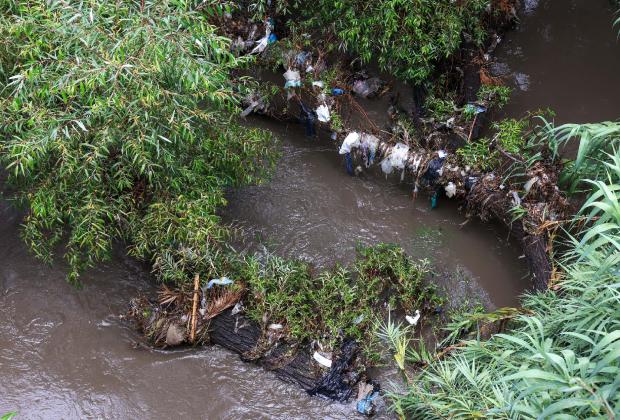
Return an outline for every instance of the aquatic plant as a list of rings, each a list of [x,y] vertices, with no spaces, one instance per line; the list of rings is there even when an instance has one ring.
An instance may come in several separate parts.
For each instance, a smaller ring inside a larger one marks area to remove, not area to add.
[[[482,85],[480,89],[477,94],[478,100],[483,101],[494,104],[496,106],[501,109],[509,102],[512,91],[513,90],[509,87],[501,85]]]
[[[24,225],[24,237],[38,256],[50,262],[57,245],[65,243],[64,256],[70,267],[69,278],[75,281],[83,269],[109,257],[114,240],[127,241],[131,254],[152,261],[158,275],[165,280],[186,281],[189,273],[211,271],[228,230],[220,225],[215,209],[225,204],[224,188],[260,181],[274,162],[273,138],[265,132],[237,125],[237,91],[244,91],[244,84],[232,85],[229,73],[249,60],[231,55],[229,40],[218,36],[206,17],[224,13],[226,4],[214,1],[200,2],[185,0],[149,2],[77,2],[0,0],[0,160],[9,172],[9,179],[28,210]]]
[[[431,269],[428,260],[414,261],[404,253],[403,249],[393,244],[380,244],[374,247],[358,247],[356,260],[350,269],[339,266],[315,275],[309,264],[299,261],[287,260],[271,255],[261,260],[256,257],[247,257],[238,275],[246,283],[250,297],[247,306],[247,315],[266,327],[271,324],[281,324],[287,331],[288,337],[297,341],[310,340],[322,340],[327,347],[332,348],[344,338],[355,338],[363,345],[368,342],[375,318],[387,308],[383,305],[392,299],[391,309],[400,309],[412,314],[415,309],[433,308],[441,301],[427,278]]]
[[[590,184],[591,193],[574,222],[587,227],[577,236],[569,236],[568,250],[559,261],[564,270],[562,278],[555,286],[560,292],[549,291],[527,295],[523,301],[523,308],[531,313],[513,318],[509,332],[494,335],[490,340],[473,339],[465,340],[422,369],[411,381],[407,395],[394,395],[395,408],[403,414],[417,418],[545,418],[563,416],[582,418],[615,418],[620,408],[620,282],[620,247],[617,240],[620,228],[620,152],[614,151],[590,173],[596,175],[604,174],[603,178],[581,181]],[[563,126],[552,131],[560,142],[567,133],[583,134],[573,126]],[[608,123],[586,127],[591,132],[609,131]],[[587,143],[592,138],[581,136]]]

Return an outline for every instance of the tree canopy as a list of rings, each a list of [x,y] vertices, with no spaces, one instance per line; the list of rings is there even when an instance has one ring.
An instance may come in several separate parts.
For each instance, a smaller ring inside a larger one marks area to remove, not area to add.
[[[152,259],[160,275],[167,280],[180,279],[185,269],[209,267],[227,233],[216,215],[216,209],[225,203],[224,192],[227,187],[260,181],[275,160],[273,137],[265,132],[240,126],[235,120],[238,94],[244,90],[243,84],[231,82],[230,72],[248,61],[230,54],[229,40],[218,36],[207,15],[224,12],[216,3],[168,0],[149,3],[94,0],[84,2],[0,0],[0,156],[19,195],[27,205],[24,236],[38,255],[49,260],[60,242],[65,241],[64,256],[71,266],[70,279],[76,280],[83,268],[108,257],[114,240],[126,241],[134,255]]]

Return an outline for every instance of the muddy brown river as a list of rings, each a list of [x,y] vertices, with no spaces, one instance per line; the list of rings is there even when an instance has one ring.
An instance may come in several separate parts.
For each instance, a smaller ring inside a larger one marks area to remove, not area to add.
[[[124,257],[120,248],[113,260],[83,275],[84,288],[78,290],[66,283],[63,264],[47,266],[33,258],[19,237],[20,212],[0,200],[0,413],[16,410],[19,418],[156,418],[169,417],[214,419],[309,418],[356,418],[353,407],[306,396],[304,392],[279,381],[270,373],[240,361],[238,356],[216,347],[171,352],[153,351],[138,345],[139,337],[117,317],[126,310],[129,298],[154,288],[143,266]],[[321,267],[352,260],[357,243],[397,242],[414,256],[432,258],[437,275],[433,280],[453,302],[480,302],[490,307],[518,304],[518,296],[529,286],[519,250],[507,241],[505,229],[473,222],[461,227],[464,218],[453,202],[442,200],[434,211],[423,196],[412,202],[409,187],[375,176],[349,177],[328,139],[307,139],[298,125],[282,126],[256,119],[252,123],[272,129],[282,141],[282,158],[272,180],[263,186],[246,188],[230,195],[230,207],[223,212],[224,219],[245,229],[244,248],[261,252],[265,249],[284,256],[304,258]],[[560,121],[593,121],[620,117],[620,51],[611,24],[612,10],[606,0],[528,1],[521,28],[509,35],[498,51],[498,61],[518,88],[505,113],[518,116],[527,110],[549,106],[556,110]]]

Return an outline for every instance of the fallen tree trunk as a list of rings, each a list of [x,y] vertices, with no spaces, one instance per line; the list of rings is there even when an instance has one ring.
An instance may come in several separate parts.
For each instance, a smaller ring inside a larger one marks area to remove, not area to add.
[[[248,320],[239,314],[233,316],[231,310],[227,310],[212,320],[209,330],[210,343],[216,344],[241,355],[243,360],[253,362],[274,373],[280,379],[290,383],[296,384],[312,395],[319,395],[343,402],[350,398],[360,376],[355,370],[355,365],[358,347],[354,341],[345,341],[341,347],[339,357],[332,364],[331,369],[325,369],[314,360],[310,350],[305,348],[296,348],[284,343],[279,343],[273,346],[265,353],[260,352],[263,332],[257,323]]]
[[[258,323],[250,320],[240,313],[236,313],[230,308],[220,311],[213,318],[199,316],[195,330],[197,340],[193,342],[186,314],[186,302],[182,299],[178,299],[171,303],[162,304],[146,298],[136,298],[131,301],[131,308],[127,316],[149,340],[152,345],[163,347],[173,347],[181,345],[210,344],[218,345],[240,355],[243,361],[252,362],[274,373],[279,379],[299,386],[312,395],[318,395],[342,402],[347,401],[352,395],[362,375],[358,367],[358,345],[352,340],[344,340],[329,369],[318,363],[313,357],[313,352],[309,345],[293,345],[288,343],[277,334],[271,335],[269,331],[263,330]]]
[[[480,217],[484,222],[493,219],[498,220],[507,226],[511,234],[521,245],[532,279],[534,290],[543,291],[547,289],[552,272],[551,258],[548,251],[549,243],[549,237],[546,231],[539,233],[528,233],[523,220],[513,220],[510,213],[511,205],[510,192],[505,192],[496,187],[489,189],[484,179],[473,186],[466,198],[468,213]]]

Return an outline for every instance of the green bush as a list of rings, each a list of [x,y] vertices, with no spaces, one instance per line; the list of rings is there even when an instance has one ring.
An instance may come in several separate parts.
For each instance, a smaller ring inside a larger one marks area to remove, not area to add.
[[[10,179],[28,208],[24,234],[35,253],[49,261],[57,243],[66,240],[65,257],[71,267],[69,278],[75,281],[82,269],[108,257],[114,240],[128,241],[132,254],[153,261],[158,272],[166,280],[186,280],[188,271],[208,272],[228,231],[220,225],[215,209],[224,204],[224,188],[259,181],[274,162],[273,139],[268,133],[239,126],[234,120],[237,112],[235,87],[230,84],[230,72],[246,62],[231,55],[229,41],[217,35],[204,16],[222,11],[217,2],[178,0],[146,2],[143,11],[139,2],[111,2],[100,0],[77,2],[0,0],[0,159],[10,173]]]
[[[620,154],[616,151],[588,173],[598,178],[587,182],[590,186],[590,195],[576,219],[577,226],[587,225],[576,238],[570,237],[565,255],[559,262],[565,271],[559,292],[549,291],[524,297],[523,308],[526,313],[515,320],[509,332],[495,335],[488,341],[468,340],[442,360],[428,359],[428,365],[411,382],[407,395],[394,395],[395,407],[400,413],[412,418],[541,418],[616,418],[620,411],[620,285],[618,281],[620,270]],[[547,132],[546,142],[561,142],[569,132],[583,140],[580,149],[589,145],[590,136],[583,136],[587,130],[594,134],[606,131],[609,142],[614,132],[607,124],[581,126],[563,126]],[[420,360],[412,350],[410,363]],[[606,174],[599,178],[601,169]]]
[[[382,68],[405,80],[416,83],[424,82],[432,73],[438,61],[448,57],[458,49],[461,44],[464,33],[468,33],[474,42],[480,44],[486,36],[483,20],[488,0],[472,0],[455,2],[451,0],[381,0],[375,1],[363,0],[359,1],[347,0],[321,0],[313,2],[280,0],[274,2],[271,11],[277,13],[288,13],[297,20],[302,27],[322,33],[321,38],[329,39],[329,34],[334,33],[347,50],[360,56],[364,62],[377,61]],[[266,0],[251,1],[250,9],[266,13],[270,10]]]
[[[250,296],[247,306],[249,317],[267,327],[271,324],[282,324],[289,336],[297,341],[320,340],[331,349],[344,337],[355,337],[363,346],[369,345],[374,320],[384,315],[386,301],[390,299],[392,309],[400,309],[412,314],[415,309],[433,307],[440,302],[432,285],[424,283],[425,278],[430,272],[430,264],[425,260],[417,262],[408,257],[399,246],[388,244],[381,244],[377,246],[357,249],[357,259],[350,269],[337,266],[331,270],[315,274],[308,264],[300,261],[292,261],[273,256],[260,260],[255,257],[246,258],[238,275],[247,284]]]
[[[491,141],[487,138],[482,138],[475,141],[471,141],[467,143],[462,147],[457,150],[457,154],[463,164],[482,172],[486,172],[494,169],[499,162],[499,153],[495,150],[490,151]]]

